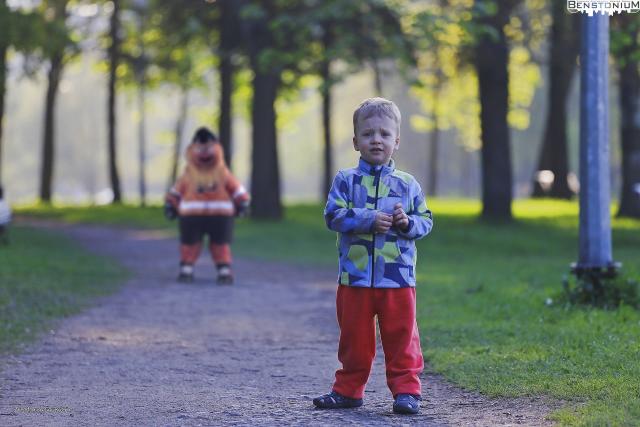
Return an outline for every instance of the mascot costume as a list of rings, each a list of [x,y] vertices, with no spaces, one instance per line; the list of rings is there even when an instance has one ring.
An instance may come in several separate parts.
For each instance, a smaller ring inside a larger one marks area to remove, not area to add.
[[[178,280],[182,282],[192,282],[194,277],[194,265],[200,255],[204,234],[208,235],[209,250],[218,271],[217,284],[233,284],[233,274],[231,269],[232,259],[230,246],[233,226],[233,217],[246,214],[249,204],[249,196],[246,190],[231,173],[225,163],[223,149],[215,134],[205,128],[198,128],[186,151],[187,164],[184,172],[166,196],[165,215],[170,219],[179,218],[180,243],[180,268]]]

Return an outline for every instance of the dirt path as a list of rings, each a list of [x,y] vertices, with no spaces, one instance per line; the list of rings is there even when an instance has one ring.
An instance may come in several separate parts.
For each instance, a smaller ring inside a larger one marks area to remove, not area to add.
[[[0,376],[0,426],[62,425],[173,425],[468,425],[549,425],[544,417],[555,404],[541,399],[490,399],[452,387],[438,376],[426,374],[423,387],[424,400],[422,414],[412,417],[394,415],[391,411],[391,398],[385,383],[381,350],[377,357],[363,407],[353,410],[323,411],[314,409],[310,399],[329,390],[336,364],[337,332],[334,309],[334,269],[312,270],[281,264],[236,260],[237,282],[232,288],[213,285],[214,273],[209,258],[202,257],[197,269],[198,279],[192,285],[176,284],[176,241],[159,232],[125,231],[94,227],[60,226],[61,230],[75,237],[89,249],[117,258],[135,272],[122,290],[81,314],[65,320],[21,355],[9,358]]]

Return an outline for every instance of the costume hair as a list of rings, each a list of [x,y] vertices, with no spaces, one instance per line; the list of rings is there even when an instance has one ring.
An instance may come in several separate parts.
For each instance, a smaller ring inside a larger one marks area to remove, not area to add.
[[[212,131],[205,127],[201,127],[196,130],[192,139],[192,142],[206,143],[213,140],[213,141],[217,141],[218,139],[217,137]]]
[[[373,116],[386,116],[392,119],[396,123],[398,136],[400,132],[401,114],[398,108],[394,102],[380,97],[376,97],[370,98],[364,100],[353,113],[353,117],[354,135],[357,135],[357,123],[359,119],[366,119]]]

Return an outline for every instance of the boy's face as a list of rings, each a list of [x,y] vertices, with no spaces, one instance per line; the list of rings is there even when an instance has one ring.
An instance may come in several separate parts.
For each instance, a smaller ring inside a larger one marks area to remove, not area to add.
[[[398,149],[400,141],[397,126],[394,120],[384,115],[374,115],[364,119],[358,119],[356,129],[356,134],[353,139],[354,149],[360,152],[363,159],[373,165],[387,165],[394,151]]]

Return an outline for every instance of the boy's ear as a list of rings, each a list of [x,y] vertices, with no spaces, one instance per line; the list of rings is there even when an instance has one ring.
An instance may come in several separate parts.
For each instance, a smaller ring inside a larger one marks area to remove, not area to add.
[[[356,151],[360,151],[358,146],[357,143],[357,139],[355,135],[353,138],[353,142],[354,150]]]
[[[398,150],[399,148],[400,141],[400,137],[398,137],[400,136],[396,137],[395,143],[394,150]]]

